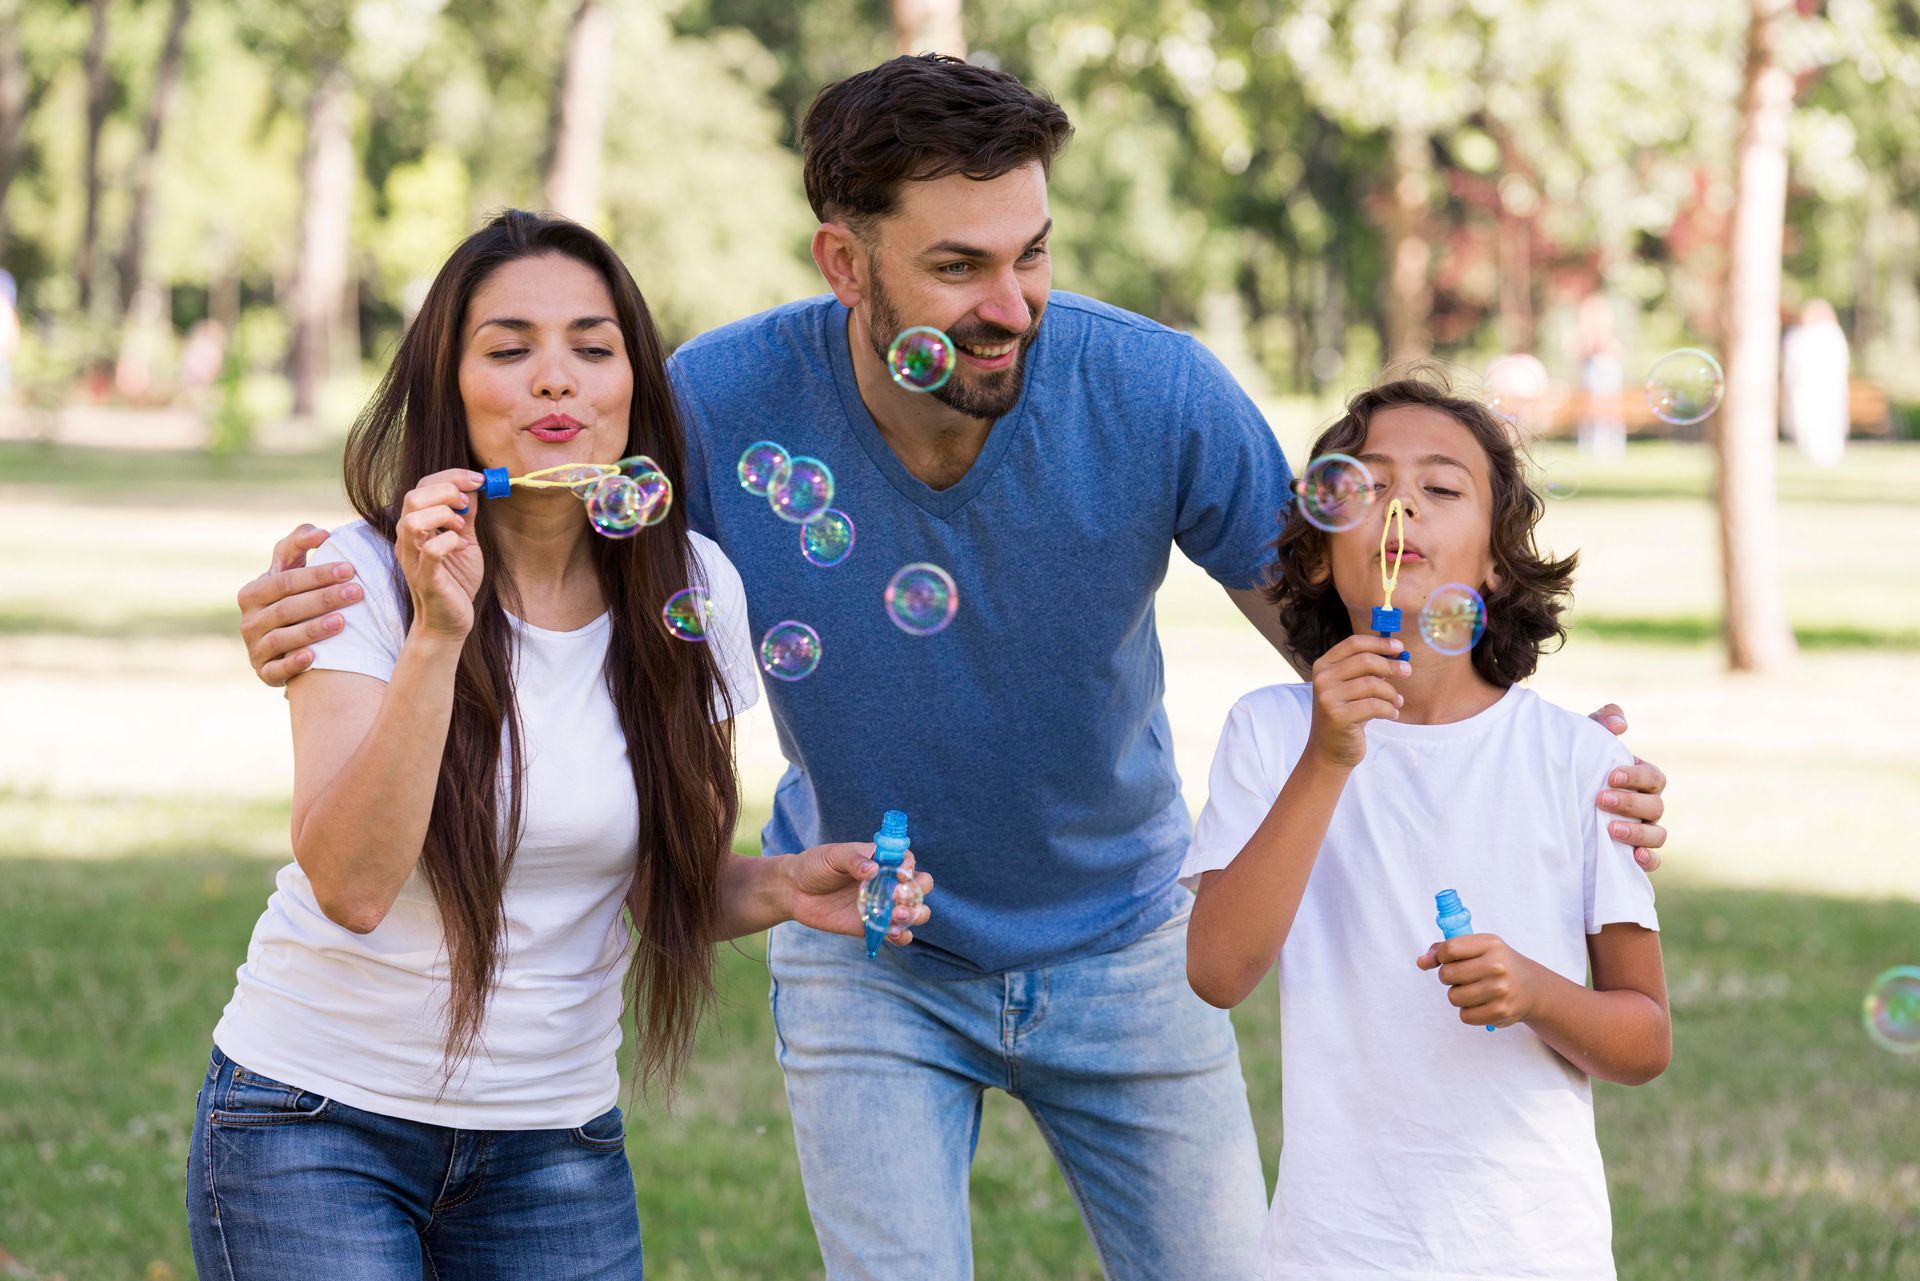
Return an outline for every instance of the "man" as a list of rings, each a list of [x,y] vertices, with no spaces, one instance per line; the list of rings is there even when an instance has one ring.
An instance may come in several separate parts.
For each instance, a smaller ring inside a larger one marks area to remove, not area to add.
[[[1265,1188],[1229,1017],[1195,998],[1185,982],[1185,925],[1192,897],[1174,881],[1191,830],[1173,766],[1152,604],[1173,545],[1206,569],[1270,638],[1276,624],[1258,591],[1290,473],[1266,423],[1216,360],[1191,338],[1090,299],[1050,291],[1048,168],[1071,131],[1064,111],[1006,75],[932,55],[899,58],[823,90],[803,125],[808,196],[820,221],[812,254],[833,292],[738,322],[688,343],[670,362],[691,449],[683,490],[694,527],[716,538],[743,574],[755,634],[789,617],[817,628],[825,654],[813,676],[768,688],[787,768],[762,842],[769,855],[872,832],[887,807],[907,810],[917,858],[940,878],[942,911],[905,952],[870,962],[860,949],[777,929],[769,942],[774,1018],[808,1200],[830,1277],[947,1281],[972,1275],[966,1183],[986,1089],[1002,1088],[1027,1105],[1061,1166],[1109,1276],[1124,1281],[1250,1277],[1265,1210]],[[859,535],[849,561],[824,570],[802,559],[797,531],[735,481],[736,459],[761,438],[828,462]],[[337,588],[294,567],[312,532],[276,549],[276,570],[243,592],[244,630],[264,679],[285,679]],[[898,567],[923,560],[950,570],[960,598],[954,623],[934,636],[912,636],[888,623],[881,594]],[[920,323],[944,329],[958,346],[958,368],[938,392],[912,393],[889,380],[884,353],[897,332]],[[1649,765],[1616,782],[1632,844],[1658,848],[1663,777]]]

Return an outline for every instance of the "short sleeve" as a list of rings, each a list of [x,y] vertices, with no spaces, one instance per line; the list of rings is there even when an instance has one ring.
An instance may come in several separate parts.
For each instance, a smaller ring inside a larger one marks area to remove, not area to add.
[[[1265,418],[1220,362],[1200,342],[1190,340],[1191,359],[1178,411],[1175,540],[1182,553],[1227,588],[1248,588],[1263,581],[1292,478],[1285,456]]]
[[[1296,754],[1286,750],[1287,724],[1292,714],[1291,699],[1273,699],[1268,691],[1257,691],[1236,703],[1224,726],[1209,775],[1209,793],[1178,878],[1197,891],[1201,874],[1227,867],[1266,818],[1290,771],[1288,760]]]
[[[755,705],[760,695],[744,587],[738,571],[717,544],[700,534],[689,535],[714,609],[709,644],[717,660],[731,700],[731,715],[736,716]],[[712,715],[717,720],[728,717],[728,709],[716,700]]]
[[[710,537],[714,531],[713,495],[708,472],[715,429],[704,403],[694,389],[685,363],[676,356],[668,361],[667,368],[678,415],[686,460],[686,473],[681,481],[682,499],[691,530]]]
[[[1659,929],[1651,880],[1634,858],[1633,847],[1612,837],[1608,829],[1610,818],[1593,804],[1613,769],[1633,764],[1632,754],[1605,730],[1595,726],[1598,733],[1607,735],[1607,742],[1594,751],[1581,754],[1590,764],[1583,776],[1581,829],[1584,864],[1584,908],[1586,932],[1595,935],[1608,923],[1634,923],[1653,930]]]
[[[314,643],[312,670],[352,671],[384,681],[390,680],[404,642],[406,629],[401,609],[393,548],[362,520],[337,528],[309,559],[309,566],[341,561],[352,564],[365,595],[359,603],[341,610],[342,631]]]

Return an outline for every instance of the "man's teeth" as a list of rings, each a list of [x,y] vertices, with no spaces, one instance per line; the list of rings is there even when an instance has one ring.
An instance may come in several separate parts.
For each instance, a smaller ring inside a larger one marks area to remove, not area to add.
[[[995,346],[979,346],[960,344],[963,350],[970,354],[982,359],[995,359],[1014,350],[1015,344],[1009,343]]]

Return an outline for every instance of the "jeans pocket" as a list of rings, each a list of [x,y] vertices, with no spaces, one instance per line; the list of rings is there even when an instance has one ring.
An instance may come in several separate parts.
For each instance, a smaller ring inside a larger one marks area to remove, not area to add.
[[[574,1143],[591,1151],[606,1153],[613,1152],[624,1152],[626,1139],[623,1114],[616,1105],[605,1113],[581,1126],[570,1130],[569,1135]]]
[[[318,1118],[332,1105],[330,1099],[249,1070],[234,1062],[231,1076],[209,1115],[210,1123],[217,1126],[262,1126],[291,1124]]]

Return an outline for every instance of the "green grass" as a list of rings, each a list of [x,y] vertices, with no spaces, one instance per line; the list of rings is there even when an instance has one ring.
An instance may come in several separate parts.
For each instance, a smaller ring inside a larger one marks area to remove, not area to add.
[[[1651,442],[1608,469],[1580,467],[1578,495],[1550,504],[1542,540],[1582,554],[1572,642],[1542,673],[1624,701],[1672,774],[1675,840],[1659,882],[1676,1022],[1676,1064],[1649,1088],[1598,1090],[1622,1278],[1665,1281],[1919,1277],[1920,1061],[1875,1049],[1858,1026],[1864,987],[1887,965],[1920,962],[1920,887],[1909,870],[1920,776],[1898,719],[1920,673],[1920,576],[1894,549],[1920,544],[1920,447],[1860,446],[1831,474],[1780,454],[1779,556],[1788,609],[1807,656],[1797,677],[1748,686],[1717,672],[1717,552],[1706,450]],[[181,1208],[184,1147],[210,1035],[286,847],[288,808],[276,768],[209,745],[183,795],[123,795],[181,713],[180,688],[216,698],[194,716],[223,729],[255,728],[282,715],[277,697],[251,686],[232,634],[235,592],[293,523],[344,519],[335,454],[267,455],[216,465],[197,454],[0,446],[0,698],[7,698],[0,763],[0,1274],[103,1281],[191,1276]],[[707,1024],[676,1107],[637,1112],[630,1141],[652,1276],[672,1281],[806,1278],[819,1271],[772,1046],[758,940],[721,953],[724,1005]],[[975,1239],[982,1278],[1074,1281],[1099,1275],[1066,1189],[1020,1106],[991,1095],[974,1176]],[[1177,565],[1159,601],[1171,685],[1220,704],[1278,672],[1212,582]],[[1278,1012],[1271,982],[1235,1014],[1270,1177],[1279,1139]],[[94,472],[136,461],[138,484],[102,486]],[[39,791],[22,788],[42,758],[66,762]],[[765,793],[750,791],[744,833],[764,818]],[[1275,417],[1296,458],[1306,427]],[[1199,800],[1205,757],[1188,774],[1189,799]],[[1572,450],[1547,444],[1541,457],[1564,467]],[[64,725],[70,703],[97,710]],[[1805,884],[1808,895],[1750,886]]]
[[[1675,1066],[1648,1088],[1599,1087],[1599,1121],[1615,1209],[1617,1261],[1628,1281],[1745,1281],[1749,1278],[1920,1278],[1920,1061],[1875,1049],[1859,1027],[1860,996],[1889,958],[1920,960],[1920,903],[1853,901],[1727,890],[1667,889],[1661,899],[1676,1025]],[[279,860],[254,852],[280,839],[284,806],[169,803],[153,808],[131,803],[100,817],[112,856],[77,859],[44,847],[96,816],[7,828],[0,842],[0,1082],[0,1245],[44,1277],[142,1278],[154,1264],[191,1276],[181,1205],[185,1147],[210,1033]],[[724,1006],[706,1027],[674,1109],[642,1108],[632,1118],[630,1143],[652,1275],[666,1281],[802,1278],[819,1273],[776,1065],[757,938],[720,953]],[[1055,1281],[1099,1275],[1066,1190],[1019,1106],[997,1095],[988,1115],[973,1181],[980,1276]],[[1235,1015],[1269,1173],[1279,1140],[1278,1011],[1271,981]],[[19,816],[30,801],[0,801],[0,814]]]

